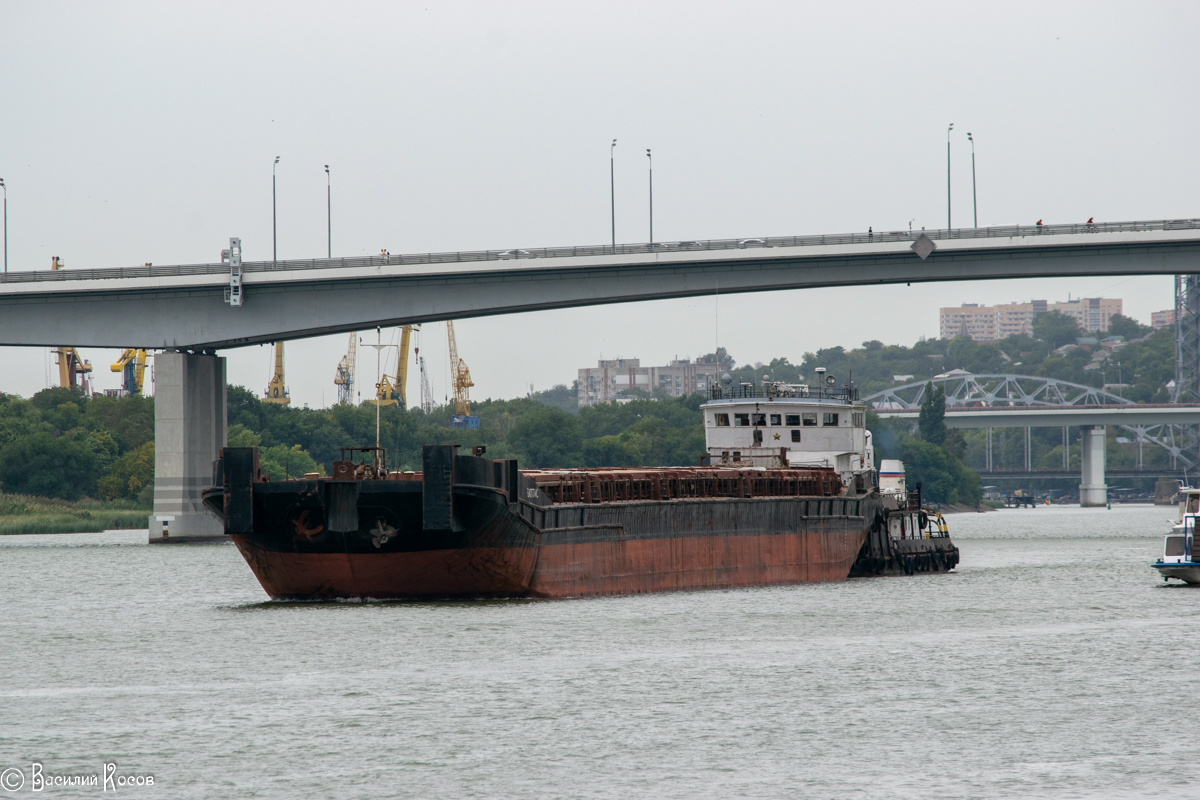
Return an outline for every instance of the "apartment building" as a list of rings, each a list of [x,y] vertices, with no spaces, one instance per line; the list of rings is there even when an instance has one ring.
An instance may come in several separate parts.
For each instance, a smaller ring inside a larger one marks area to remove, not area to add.
[[[674,398],[698,392],[706,392],[709,386],[719,381],[720,376],[729,367],[706,359],[686,360],[672,360],[667,366],[642,367],[638,358],[600,360],[595,368],[578,369],[578,402],[581,407],[615,400],[628,390],[639,389],[651,394],[658,388]]]
[[[1151,327],[1156,330],[1162,328],[1174,326],[1175,320],[1175,309],[1169,309],[1160,311],[1152,312],[1151,319]]]
[[[1111,316],[1122,313],[1123,303],[1122,299],[1082,298],[1063,302],[1051,303],[1045,300],[1032,300],[1026,303],[997,304],[989,306],[977,304],[964,304],[959,307],[944,307],[939,310],[939,333],[941,338],[951,338],[965,334],[978,342],[994,341],[1016,334],[1032,335],[1034,317],[1048,311],[1058,311],[1075,319],[1085,332],[1107,332]]]

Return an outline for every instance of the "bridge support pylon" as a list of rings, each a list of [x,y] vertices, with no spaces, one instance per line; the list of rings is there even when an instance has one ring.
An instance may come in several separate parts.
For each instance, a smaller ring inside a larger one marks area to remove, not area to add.
[[[222,526],[201,504],[201,491],[211,485],[213,464],[226,441],[227,424],[226,362],[224,358],[213,355],[167,351],[154,355],[155,411],[155,463],[154,514],[149,517],[150,542],[178,542],[219,541],[224,539]]]
[[[1080,489],[1080,506],[1085,507],[1102,507],[1107,505],[1107,487],[1105,483],[1106,427],[1101,425],[1082,426],[1081,447],[1081,461],[1082,469]]]

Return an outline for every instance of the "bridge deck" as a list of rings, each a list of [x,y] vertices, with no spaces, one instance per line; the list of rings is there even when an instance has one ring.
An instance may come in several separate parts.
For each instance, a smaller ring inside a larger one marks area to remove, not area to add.
[[[1075,275],[1178,274],[1200,271],[1200,221],[1190,219],[1079,225],[886,232],[579,247],[539,248],[243,263],[245,305],[235,309],[224,302],[230,267],[219,264],[12,272],[0,279],[0,345],[59,345],[164,348],[221,348],[357,330],[367,327],[645,300],[813,287]],[[934,249],[923,260],[912,247],[920,236],[928,236]]]
[[[820,248],[865,245],[869,247],[898,243],[908,248],[923,234],[939,245],[955,242],[969,242],[978,246],[985,240],[1023,240],[1036,236],[1035,242],[1048,242],[1050,237],[1086,235],[1200,230],[1200,219],[1029,226],[1001,226],[981,228],[829,234],[665,242],[530,248],[510,248],[502,250],[463,251],[342,258],[244,262],[243,271],[249,273],[325,269],[372,268],[398,266],[466,264],[484,262],[508,262],[537,259],[596,258],[757,250],[776,248]],[[221,262],[204,264],[24,271],[0,274],[0,283],[22,284],[44,282],[228,274],[229,267]]]

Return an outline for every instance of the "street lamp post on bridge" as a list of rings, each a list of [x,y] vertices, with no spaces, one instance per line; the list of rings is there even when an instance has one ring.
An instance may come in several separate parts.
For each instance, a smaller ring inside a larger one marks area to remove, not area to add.
[[[949,124],[947,131],[947,226],[947,230],[952,229],[951,200],[951,150],[950,133],[954,127],[954,122]]]
[[[4,179],[0,177],[0,189],[3,189],[3,228],[4,250],[4,256],[3,265],[4,273],[7,274],[8,261],[7,256],[7,194],[6,185]]]
[[[651,149],[647,148],[646,153],[649,160],[649,242],[652,248],[654,243],[653,230],[653,174]]]
[[[276,156],[274,160],[272,172],[272,201],[273,223],[273,265],[277,265],[277,227],[276,204],[276,167],[280,160],[280,156]]]
[[[971,144],[972,181],[972,191],[974,219],[974,227],[978,229],[977,200],[976,186],[975,155],[973,134],[969,131],[967,135],[968,140]]]
[[[618,140],[614,137],[610,146],[610,195],[611,213],[612,235],[612,243],[614,254],[616,250],[615,223],[615,168],[614,151]]]

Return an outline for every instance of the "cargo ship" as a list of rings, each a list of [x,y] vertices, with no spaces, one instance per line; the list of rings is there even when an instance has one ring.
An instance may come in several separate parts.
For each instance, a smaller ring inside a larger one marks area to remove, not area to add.
[[[775,383],[733,385],[727,374],[702,407],[707,446],[698,466],[666,468],[520,469],[515,459],[488,459],[482,446],[466,455],[455,445],[423,446],[421,471],[388,471],[385,453],[378,447],[344,448],[329,477],[310,474],[299,480],[274,481],[260,471],[256,448],[225,447],[214,466],[214,485],[203,493],[206,507],[219,518],[266,592],[275,599],[325,599],[551,598],[837,581],[850,576],[916,571],[911,555],[934,571],[953,568],[958,556],[948,537],[937,539],[917,525],[918,510],[899,540],[890,535],[888,518],[899,521],[910,500],[881,493],[876,485],[873,448],[856,388],[840,385],[821,370],[817,386]],[[898,550],[902,539],[912,553]]]

